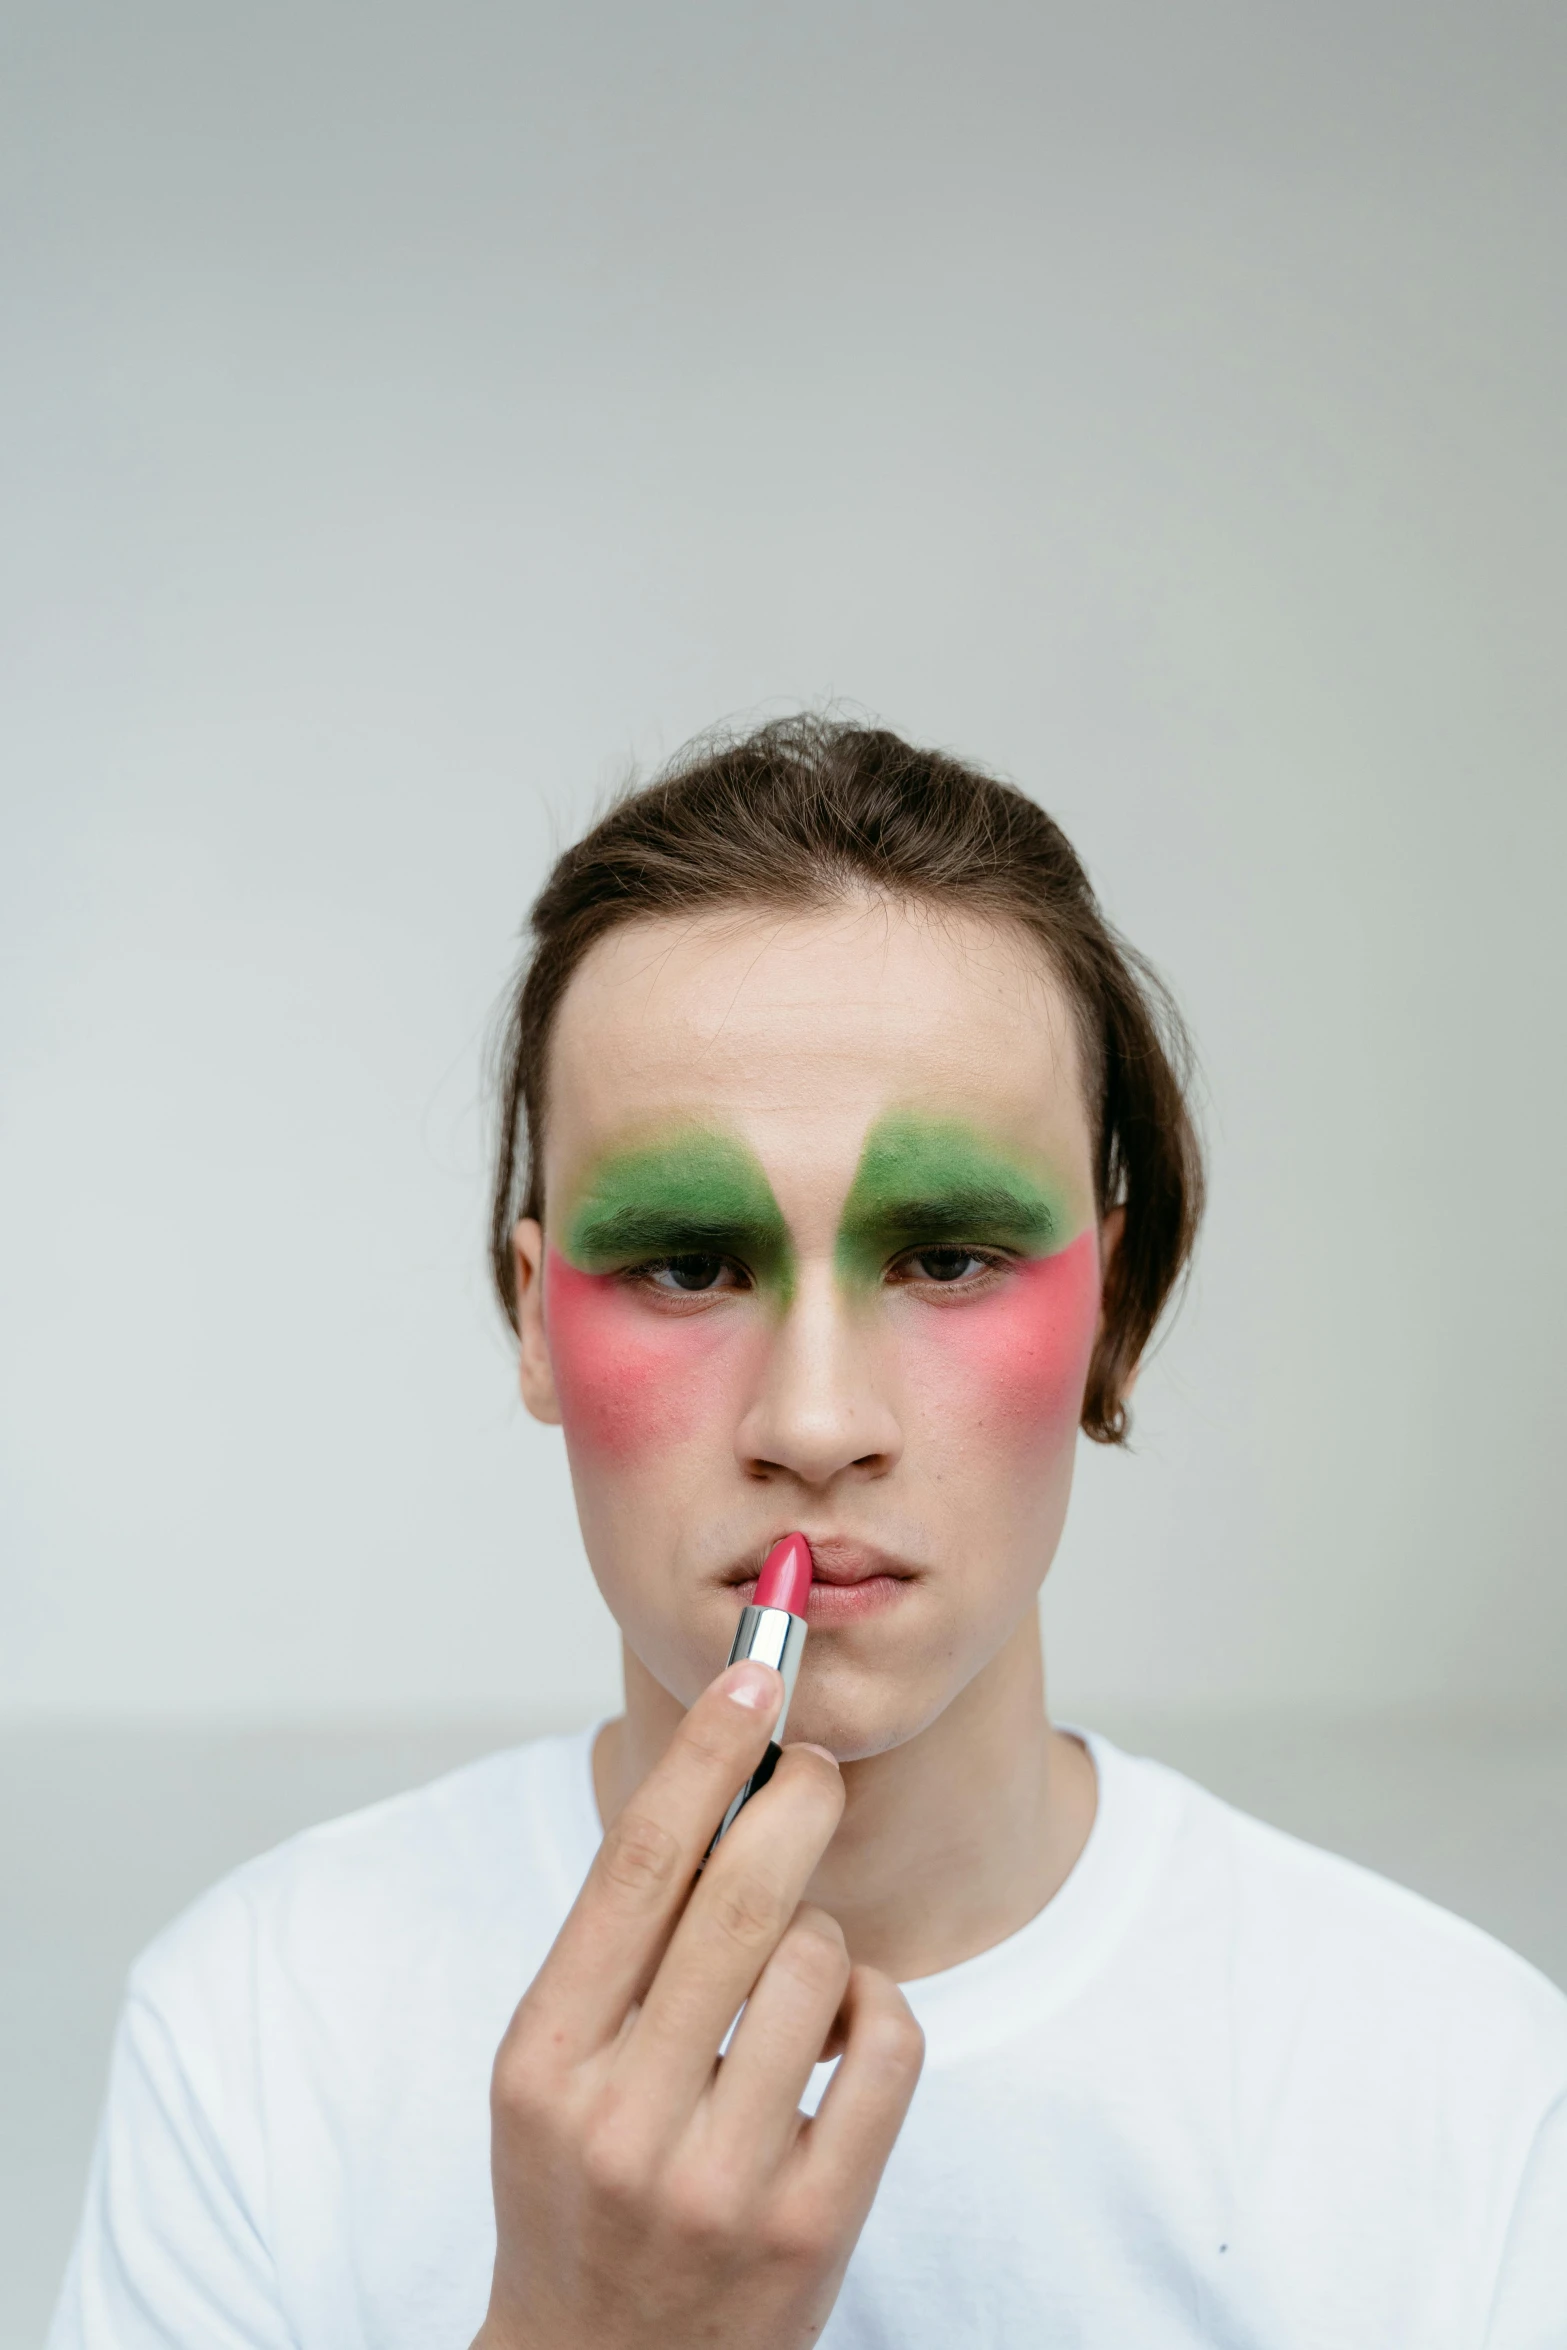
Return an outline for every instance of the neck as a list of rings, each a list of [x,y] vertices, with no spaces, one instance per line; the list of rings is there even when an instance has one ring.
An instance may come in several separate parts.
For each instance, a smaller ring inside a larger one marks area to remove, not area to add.
[[[927,1728],[886,1752],[844,1765],[847,1805],[838,1831],[806,1893],[839,1920],[852,1958],[906,1981],[944,1969],[993,1946],[1028,1922],[1060,1888],[1082,1850],[1094,1817],[1096,1790],[1092,1763],[1079,1742],[1053,1729],[1047,1716],[1037,1612],[1031,1607],[1001,1650]],[[600,1813],[607,1824],[656,1761],[680,1716],[680,1708],[628,1650],[625,1656],[627,1713],[602,1731],[593,1758]]]

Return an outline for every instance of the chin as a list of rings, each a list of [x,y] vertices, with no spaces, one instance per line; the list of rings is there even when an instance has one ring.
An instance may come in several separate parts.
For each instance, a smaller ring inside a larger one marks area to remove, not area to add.
[[[879,1677],[858,1687],[847,1685],[849,1677],[833,1675],[818,1686],[807,1686],[804,1673],[786,1723],[785,1742],[807,1742],[824,1747],[841,1764],[865,1761],[894,1750],[922,1734],[947,1708],[957,1692],[951,1688],[936,1693],[889,1685]],[[809,1651],[804,1672],[809,1673]]]

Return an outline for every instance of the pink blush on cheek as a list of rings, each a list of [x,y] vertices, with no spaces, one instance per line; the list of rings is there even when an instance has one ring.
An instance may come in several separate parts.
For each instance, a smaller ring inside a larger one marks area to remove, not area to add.
[[[675,1442],[712,1420],[717,1359],[728,1355],[731,1332],[721,1327],[725,1316],[663,1316],[619,1277],[581,1273],[551,1248],[545,1262],[544,1319],[555,1388],[567,1439],[613,1457],[628,1457]]]
[[[937,1391],[938,1382],[951,1390],[949,1408],[1024,1436],[1042,1437],[1076,1429],[1100,1311],[1101,1281],[1096,1235],[1091,1227],[1056,1255],[1021,1265],[992,1295],[969,1304],[933,1307],[920,1321],[918,1372],[932,1402],[945,1402]]]

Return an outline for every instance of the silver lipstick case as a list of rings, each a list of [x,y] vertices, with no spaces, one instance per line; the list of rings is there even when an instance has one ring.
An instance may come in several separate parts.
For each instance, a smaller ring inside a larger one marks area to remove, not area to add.
[[[754,1659],[779,1670],[784,1686],[783,1701],[766,1754],[733,1799],[713,1839],[709,1851],[724,1836],[748,1800],[770,1779],[781,1755],[781,1741],[799,1669],[807,1628],[805,1620],[783,1609],[747,1606],[743,1609],[727,1663]]]

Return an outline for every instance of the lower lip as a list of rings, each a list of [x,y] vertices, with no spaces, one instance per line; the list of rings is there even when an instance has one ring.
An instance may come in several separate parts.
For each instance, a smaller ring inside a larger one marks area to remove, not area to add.
[[[880,1574],[847,1585],[813,1581],[807,1599],[806,1622],[814,1626],[846,1622],[879,1612],[910,1590],[913,1578]],[[751,1603],[755,1580],[736,1587],[743,1606]]]

